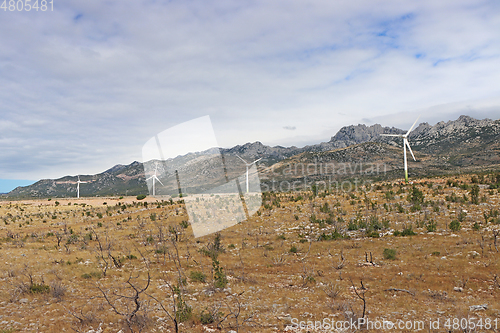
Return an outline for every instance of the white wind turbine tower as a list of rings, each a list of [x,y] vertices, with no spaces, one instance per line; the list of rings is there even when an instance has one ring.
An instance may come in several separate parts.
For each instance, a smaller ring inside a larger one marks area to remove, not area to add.
[[[413,129],[417,122],[420,117],[420,115],[411,127],[406,134],[381,134],[381,136],[400,137],[404,138],[403,139],[404,155],[404,164],[405,178],[405,182],[408,183],[407,157],[406,148],[407,146],[414,160],[416,161],[416,160],[413,153],[408,141],[408,136],[409,134]]]
[[[153,194],[151,195],[155,196],[155,181],[157,181],[163,186],[164,186],[162,182],[161,182],[157,176],[157,171],[158,163],[156,163],[155,166],[155,171],[153,175],[146,179],[146,181],[148,181],[152,179],[153,185]]]
[[[241,156],[235,155],[239,158],[245,163],[246,169],[246,192],[249,193],[249,168],[254,164],[262,159],[263,158],[260,158],[250,163],[246,162],[243,158],[239,157]]]
[[[83,183],[88,183],[84,181],[81,181],[79,176],[78,175],[77,188],[77,198],[81,197],[80,196],[80,184]]]

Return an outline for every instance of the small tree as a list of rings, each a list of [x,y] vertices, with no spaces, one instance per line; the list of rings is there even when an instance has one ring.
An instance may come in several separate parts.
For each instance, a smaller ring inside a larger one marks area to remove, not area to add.
[[[471,203],[478,205],[479,203],[479,187],[476,183],[471,189],[469,192],[469,193],[471,197]]]
[[[220,264],[218,260],[214,258],[212,258],[213,276],[214,282],[214,286],[215,288],[224,289],[226,286],[228,281],[225,273],[222,267],[220,267]]]
[[[423,192],[419,190],[416,186],[413,186],[407,198],[409,202],[410,202],[415,205],[420,205],[424,203],[424,199],[425,199]]]

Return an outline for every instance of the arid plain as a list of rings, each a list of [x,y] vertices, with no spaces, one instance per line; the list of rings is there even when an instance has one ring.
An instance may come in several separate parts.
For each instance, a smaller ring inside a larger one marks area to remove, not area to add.
[[[263,207],[247,221],[214,234],[194,239],[182,202],[165,198],[94,198],[11,201],[0,201],[0,332],[175,332],[176,326],[179,332],[304,332],[351,331],[355,329],[327,329],[324,323],[343,322],[363,318],[377,322],[424,322],[424,331],[432,331],[429,322],[440,320],[438,332],[500,331],[500,255],[499,251],[500,209],[499,174],[487,173],[423,179],[408,185],[392,182],[375,183],[372,187],[350,192],[313,192],[263,193]],[[404,328],[392,331],[414,332],[416,327]],[[376,332],[378,327],[367,327]]]

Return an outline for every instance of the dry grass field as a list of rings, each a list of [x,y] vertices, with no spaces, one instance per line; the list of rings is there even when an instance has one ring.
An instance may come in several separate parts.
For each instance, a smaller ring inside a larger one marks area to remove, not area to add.
[[[0,202],[0,332],[175,332],[176,322],[179,332],[337,332],[355,330],[328,329],[318,323],[356,320],[361,317],[374,321],[424,321],[423,331],[500,332],[500,192],[492,186],[497,180],[496,175],[462,175],[445,178],[420,179],[416,184],[376,183],[370,190],[345,193],[264,193],[262,208],[249,220],[215,234],[194,239],[183,204],[174,201],[149,197],[140,201],[135,198],[90,198]],[[428,322],[440,319],[440,329],[431,330]],[[309,322],[309,327],[297,329],[299,321]],[[391,331],[413,332],[417,329],[404,328]],[[371,331],[385,331],[379,327],[367,327]],[[473,329],[471,323],[482,323]]]

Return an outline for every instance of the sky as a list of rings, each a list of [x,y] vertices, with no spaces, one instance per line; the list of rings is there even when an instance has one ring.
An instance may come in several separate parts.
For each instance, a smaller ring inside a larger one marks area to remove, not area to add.
[[[411,1],[330,1],[247,1],[243,0],[197,1],[122,0],[118,1],[88,0],[54,0],[46,11],[0,9],[0,192],[15,185],[15,180],[36,180],[71,175],[100,173],[113,166],[142,160],[142,148],[153,136],[177,125],[209,114],[218,143],[225,147],[257,141],[270,145],[299,146],[327,141],[343,126],[361,123],[408,128],[420,114],[420,122],[434,123],[456,119],[461,114],[500,119],[500,2],[475,0]]]

